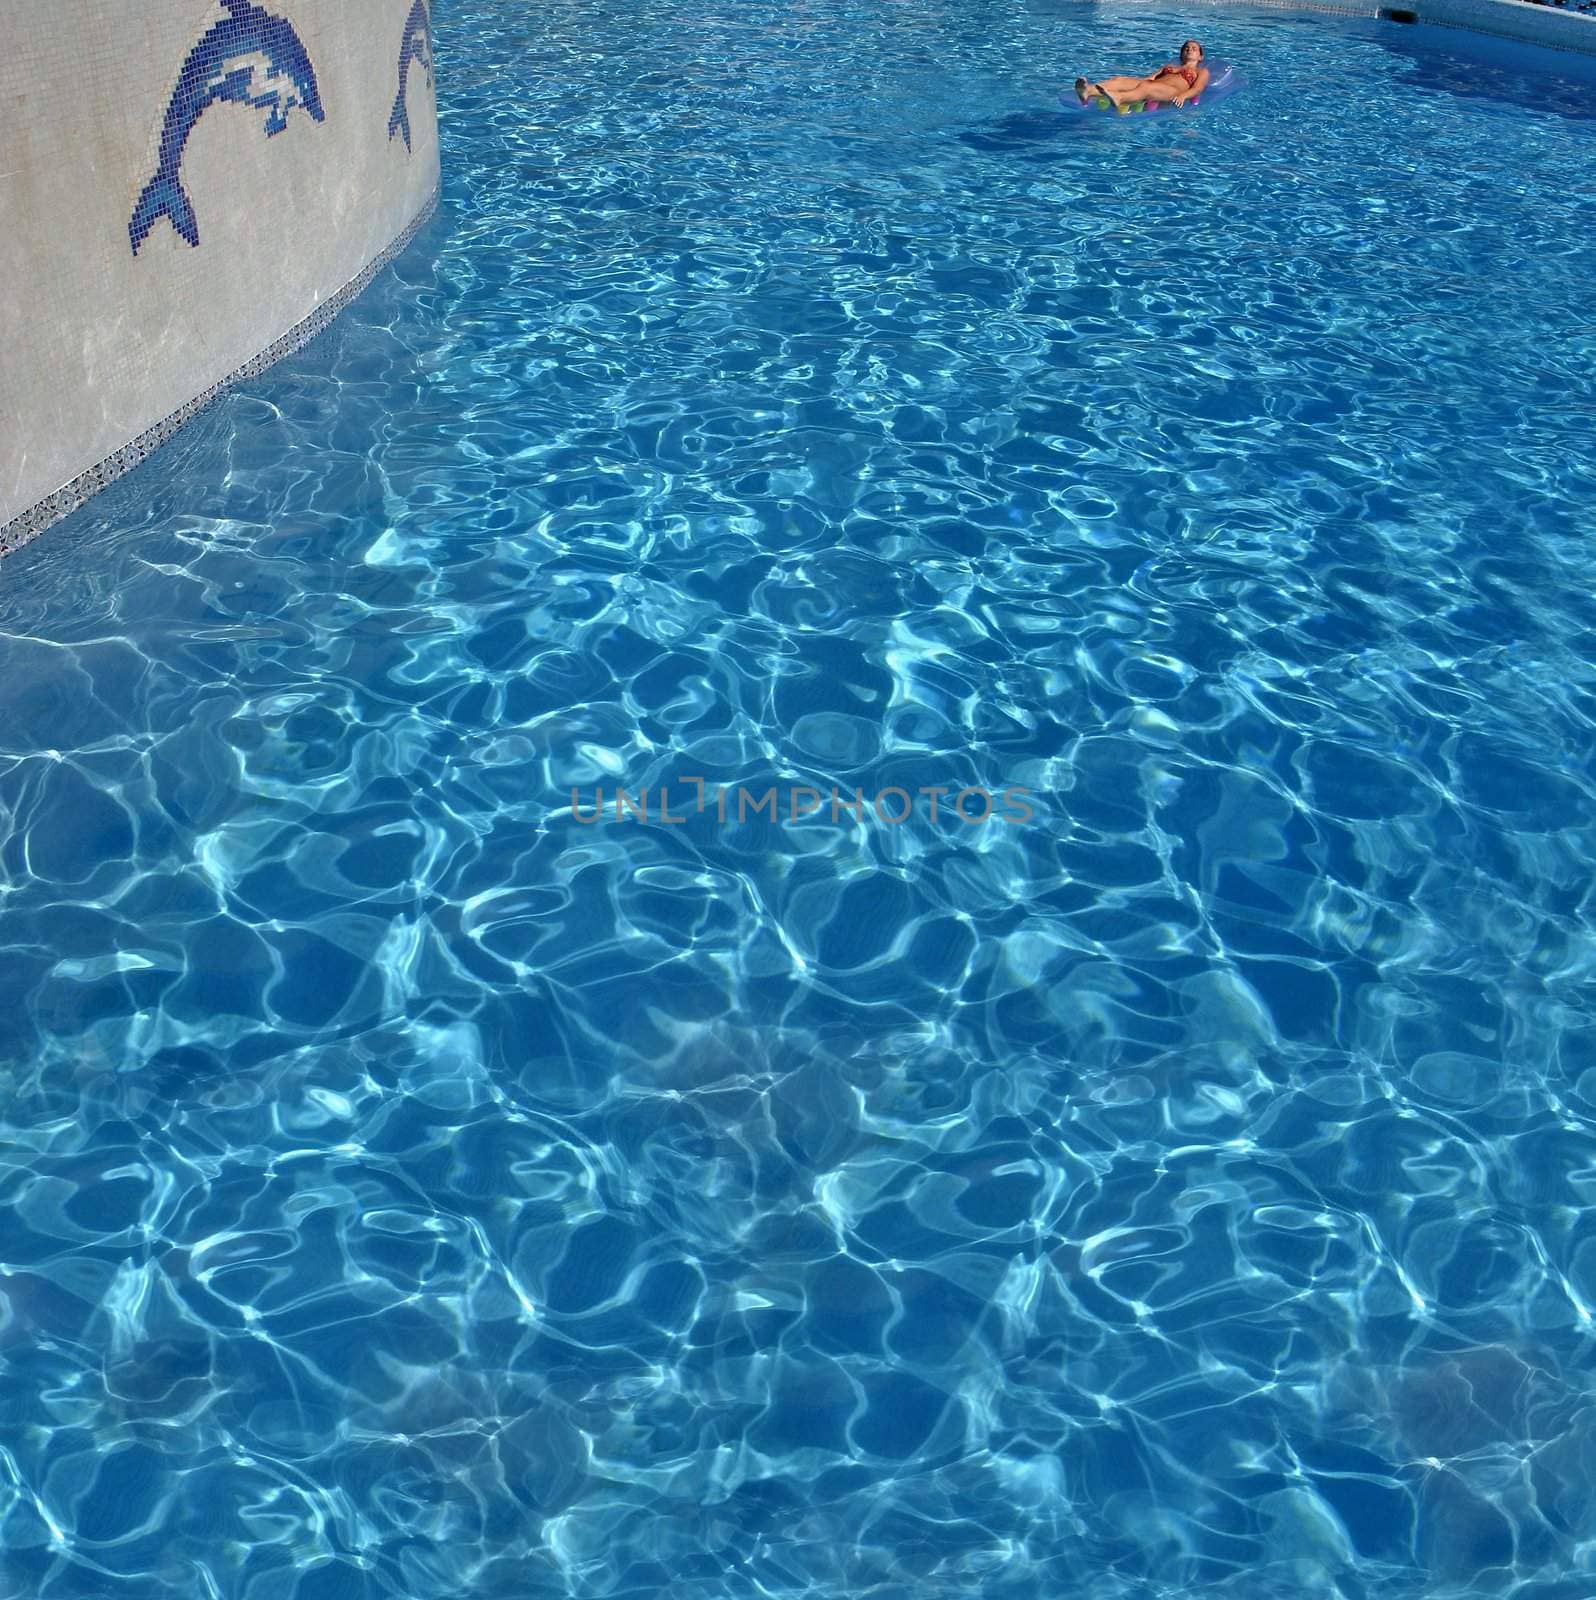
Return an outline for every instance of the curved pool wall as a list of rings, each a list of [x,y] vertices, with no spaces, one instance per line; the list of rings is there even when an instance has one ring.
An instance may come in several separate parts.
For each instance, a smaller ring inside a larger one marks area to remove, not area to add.
[[[1546,47],[1596,55],[1596,13],[1575,12],[1526,0],[1217,0],[1221,4],[1238,3],[1253,8],[1322,12],[1359,17],[1377,17],[1399,23],[1413,22],[1460,29]]]
[[[0,22],[0,118],[7,132],[0,170],[0,312],[0,556],[27,541],[139,461],[233,381],[253,375],[318,333],[428,217],[439,189],[438,143],[428,0],[165,0],[131,9],[119,0],[53,0],[49,6],[10,8]]]

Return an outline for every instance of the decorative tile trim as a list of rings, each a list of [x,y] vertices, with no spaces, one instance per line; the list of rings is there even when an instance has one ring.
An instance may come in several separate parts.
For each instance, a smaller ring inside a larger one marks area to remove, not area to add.
[[[412,139],[406,97],[410,64],[414,61],[424,65],[429,88],[434,86],[434,75],[429,14],[424,0],[414,0],[406,25],[397,66],[397,92],[388,125],[388,135],[390,142],[398,132],[402,134],[407,153],[411,151]]]
[[[1596,54],[1596,15],[1526,0],[1394,0],[1398,4],[1416,12],[1419,23],[1458,29],[1542,48],[1582,54]]]
[[[299,349],[324,330],[411,241],[436,210],[440,190],[435,188],[419,212],[394,240],[343,287],[318,305],[310,314],[245,363],[123,446],[18,516],[0,526],[0,558],[7,556],[86,503],[91,497],[147,458],[179,429],[231,387],[255,377]]]
[[[1429,26],[1450,28],[1491,37],[1507,42],[1533,45],[1539,48],[1583,55],[1596,55],[1596,34],[1589,43],[1573,43],[1545,37],[1531,32],[1513,31],[1479,22],[1424,14],[1420,11],[1418,21]],[[1581,15],[1554,9],[1552,15]]]
[[[1369,19],[1377,17],[1380,9],[1377,5],[1346,5],[1327,3],[1322,0],[1241,0],[1250,9],[1276,9],[1295,12],[1309,12]]]

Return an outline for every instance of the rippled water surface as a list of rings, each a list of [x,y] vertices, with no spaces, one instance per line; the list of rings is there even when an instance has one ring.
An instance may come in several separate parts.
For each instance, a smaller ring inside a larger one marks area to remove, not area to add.
[[[1236,10],[772,0],[531,5],[460,0],[437,17],[447,179],[440,217],[325,338],[211,410],[142,470],[0,567],[0,1585],[4,1600],[856,1597],[1587,1599],[1596,1589],[1596,1006],[1592,731],[1596,716],[1596,64],[1393,27]],[[1074,74],[1153,64],[1193,30],[1251,86],[1198,114],[1118,119],[1056,109]]]

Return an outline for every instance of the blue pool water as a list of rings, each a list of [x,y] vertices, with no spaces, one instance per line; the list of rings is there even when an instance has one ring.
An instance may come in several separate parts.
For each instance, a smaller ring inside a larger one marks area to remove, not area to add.
[[[0,568],[0,1594],[63,1600],[812,1597],[1475,1597],[1586,1600],[1596,1591],[1596,1005],[1592,731],[1596,718],[1596,368],[1594,64],[1431,32],[1241,10],[820,0],[522,5],[461,0],[437,18],[447,181],[440,218],[328,335],[206,414],[142,470]],[[1191,30],[1253,86],[1195,117],[1119,120],[1056,113],[1073,74],[1159,62]]]

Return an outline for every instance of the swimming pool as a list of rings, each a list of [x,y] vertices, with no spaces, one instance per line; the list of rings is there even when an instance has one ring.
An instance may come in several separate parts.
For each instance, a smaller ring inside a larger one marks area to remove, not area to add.
[[[645,1596],[1580,1596],[1592,1587],[1591,1306],[1596,1305],[1591,732],[1596,713],[1596,322],[1589,309],[1596,152],[1591,65],[1418,29],[1217,8],[812,4],[508,6],[473,0],[437,17],[447,194],[439,219],[324,338],[206,413],[149,464],[0,567],[0,1171],[0,1593],[58,1597]],[[1189,31],[1252,78],[1250,90],[1190,119],[1070,119],[1053,110],[1073,74],[1159,61]]]

